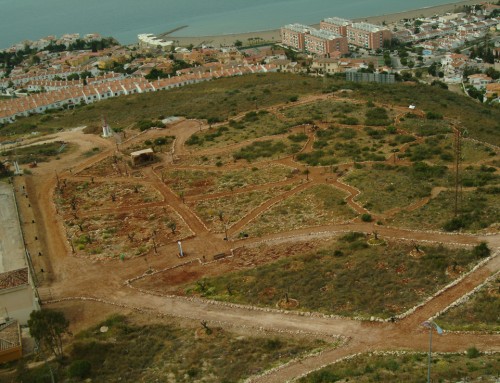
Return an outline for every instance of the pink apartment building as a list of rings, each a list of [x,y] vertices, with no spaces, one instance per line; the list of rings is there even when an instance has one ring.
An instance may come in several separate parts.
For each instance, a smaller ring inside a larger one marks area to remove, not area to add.
[[[331,18],[326,18],[320,22],[320,29],[329,31],[345,37],[347,36],[347,28],[352,22],[349,20],[337,17],[333,17]]]
[[[305,50],[308,52],[321,55],[328,55],[335,52],[339,52],[345,54],[349,52],[347,38],[333,32],[322,30],[311,29],[308,34],[305,35]]]
[[[330,31],[320,30],[301,24],[290,24],[281,28],[281,36],[283,44],[300,51],[308,51],[306,52],[322,55],[328,55],[334,52],[348,53],[348,47],[347,40],[345,37]]]
[[[354,23],[348,20],[336,17],[326,18],[320,22],[320,29],[330,31],[341,35],[347,37],[348,43],[357,46],[369,49],[375,49],[382,48],[384,41],[391,40],[392,34],[389,29],[384,27],[362,22],[360,23]]]
[[[281,28],[281,39],[283,44],[296,50],[302,51],[305,47],[305,35],[308,31],[309,27],[299,24],[288,24]]]
[[[347,26],[347,39],[349,44],[350,44],[369,49],[378,49],[383,47],[384,41],[390,41],[392,37],[391,31],[387,28],[367,23],[362,22],[360,23],[353,23]]]

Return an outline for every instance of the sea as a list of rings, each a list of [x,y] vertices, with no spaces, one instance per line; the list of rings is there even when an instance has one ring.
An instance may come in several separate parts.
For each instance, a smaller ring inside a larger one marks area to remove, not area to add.
[[[172,36],[195,36],[216,35],[276,29],[290,23],[315,24],[325,17],[362,18],[445,4],[454,2],[449,0],[415,0],[411,1],[389,0],[218,0],[0,0],[0,49],[4,49],[16,43],[26,40],[34,40],[50,35],[59,36],[66,33],[98,33],[104,36],[113,36],[124,45],[137,42],[137,35],[141,33],[149,33],[160,34],[186,25]]]

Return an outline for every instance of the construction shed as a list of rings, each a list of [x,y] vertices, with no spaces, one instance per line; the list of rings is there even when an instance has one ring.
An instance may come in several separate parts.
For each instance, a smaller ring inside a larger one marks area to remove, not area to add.
[[[133,166],[137,166],[142,164],[146,164],[152,162],[154,159],[154,153],[153,149],[149,148],[133,152],[130,154],[132,163]]]

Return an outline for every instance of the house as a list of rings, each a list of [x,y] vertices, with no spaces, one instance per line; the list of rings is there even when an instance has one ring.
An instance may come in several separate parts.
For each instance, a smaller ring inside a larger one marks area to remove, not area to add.
[[[287,59],[277,59],[269,61],[269,64],[276,65],[280,72],[286,72],[291,70],[291,61]]]
[[[311,65],[311,70],[320,73],[327,74],[331,74],[340,72],[339,65],[339,60],[334,58],[314,58]]]
[[[494,102],[500,103],[500,83],[490,83],[485,85],[485,91],[486,89],[485,96],[484,94],[485,99],[491,99],[493,103]]]
[[[13,320],[7,321],[3,319],[0,323],[0,364],[16,360],[22,358],[22,348],[21,331],[18,320]]]
[[[482,74],[477,74],[469,75],[468,78],[469,84],[473,86],[477,89],[480,90],[485,89],[486,85],[491,83],[493,81],[492,78],[486,75],[481,73]]]
[[[445,75],[451,76],[462,73],[464,68],[470,61],[466,55],[453,53],[448,53],[441,60],[442,69]]]
[[[491,15],[495,10],[497,13],[500,12],[500,5],[489,3],[482,3],[482,13],[486,16],[488,16]]]

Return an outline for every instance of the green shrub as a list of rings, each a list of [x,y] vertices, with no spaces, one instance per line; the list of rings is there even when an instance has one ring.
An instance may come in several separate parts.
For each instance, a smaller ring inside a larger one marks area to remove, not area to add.
[[[372,222],[373,219],[371,215],[367,213],[365,213],[361,215],[361,220],[364,222]]]
[[[244,159],[250,162],[251,161],[260,158],[268,158],[273,156],[277,154],[286,152],[287,147],[284,143],[280,141],[274,142],[271,140],[264,141],[258,141],[251,144],[242,148],[237,152],[232,155],[235,160]]]
[[[396,134],[397,132],[397,128],[394,126],[391,125],[386,128],[386,132],[389,134]]]
[[[389,125],[391,122],[387,113],[386,109],[381,107],[377,107],[368,110],[365,115],[366,116],[365,125],[378,126]]]
[[[359,123],[358,119],[354,117],[347,117],[340,120],[341,125],[342,124],[349,125],[358,125]]]
[[[365,238],[365,234],[360,232],[350,232],[344,235],[345,236],[340,237],[340,241],[346,242],[350,243],[355,241],[361,238]]]
[[[443,229],[450,232],[459,230],[460,229],[465,227],[465,225],[464,221],[462,217],[458,216],[459,217],[455,217],[448,221],[443,225]]]
[[[481,242],[480,244],[474,247],[473,252],[474,256],[475,256],[478,258],[485,258],[490,256],[491,252],[491,251],[485,242]]]
[[[195,146],[195,145],[199,146],[202,145],[204,140],[197,135],[192,135],[186,141],[186,145],[191,146]]]
[[[71,377],[82,378],[86,378],[90,376],[91,368],[91,364],[89,361],[85,360],[75,360],[70,364],[69,369],[69,376]]]
[[[415,137],[408,135],[397,135],[394,140],[398,143],[402,144],[415,141],[416,139]]]
[[[288,139],[294,142],[302,142],[307,140],[308,138],[308,136],[306,134],[302,133],[296,133],[298,134],[293,134],[288,136]]]
[[[426,113],[426,118],[430,120],[439,120],[443,119],[443,115],[439,113],[430,111]]]
[[[467,352],[467,357],[470,358],[470,359],[479,357],[481,353],[480,352],[476,347],[471,347],[467,349],[466,354]]]

